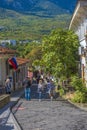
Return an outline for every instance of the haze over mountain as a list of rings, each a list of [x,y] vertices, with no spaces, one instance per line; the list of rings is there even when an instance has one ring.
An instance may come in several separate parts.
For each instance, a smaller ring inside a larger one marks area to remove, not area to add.
[[[42,14],[54,15],[59,14],[68,13],[72,13],[75,6],[77,0],[0,0],[0,7],[3,8],[17,11],[18,12],[26,13],[37,14],[41,14],[42,11]]]

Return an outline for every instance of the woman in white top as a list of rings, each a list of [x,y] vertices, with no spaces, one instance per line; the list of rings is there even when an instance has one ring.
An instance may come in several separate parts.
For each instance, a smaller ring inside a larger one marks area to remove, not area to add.
[[[39,101],[41,101],[43,88],[43,83],[42,79],[40,79],[38,85],[38,91],[39,97]]]
[[[6,94],[11,94],[11,83],[9,78],[7,78],[5,82],[5,84]]]

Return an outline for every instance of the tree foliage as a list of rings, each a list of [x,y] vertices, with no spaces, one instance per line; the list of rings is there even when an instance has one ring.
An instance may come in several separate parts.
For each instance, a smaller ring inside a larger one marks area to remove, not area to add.
[[[38,65],[36,66],[40,65],[38,63],[40,62],[38,62],[41,58],[42,55],[41,48],[40,46],[33,48],[30,53],[27,53],[29,54],[25,57],[29,58],[30,64],[31,65]]]
[[[77,35],[73,32],[69,30],[58,29],[53,31],[52,32],[49,36],[47,36],[43,39],[42,48],[43,53],[42,62],[44,66],[45,64],[45,70],[52,71],[50,72],[56,75],[54,76],[63,76],[61,75],[70,76],[73,72],[74,74],[77,70],[76,62],[78,59],[78,55],[77,53],[79,44]]]
[[[42,43],[38,42],[34,42],[26,44],[21,45],[19,44],[16,45],[18,46],[14,48],[20,53],[18,54],[22,57],[25,57],[29,59],[30,61],[30,65],[37,66],[41,66],[46,72],[48,71],[50,72],[57,77],[66,76],[64,77],[69,77],[77,72],[77,68],[78,52],[78,48],[79,44],[77,35],[73,32],[69,30],[57,29],[50,33],[50,35],[46,36],[42,39]]]

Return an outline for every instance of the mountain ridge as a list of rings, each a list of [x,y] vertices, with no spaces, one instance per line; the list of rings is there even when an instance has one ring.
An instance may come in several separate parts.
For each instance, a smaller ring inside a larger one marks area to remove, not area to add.
[[[72,13],[75,7],[75,5],[77,1],[78,0],[61,0],[63,1],[59,0],[54,0],[56,1],[52,0],[43,0],[45,1],[41,0],[0,0],[1,1],[0,3],[0,7],[6,9],[14,10],[18,12],[24,13],[39,14],[37,13],[42,12],[42,14],[46,14],[51,15],[51,14],[53,15],[65,13]]]

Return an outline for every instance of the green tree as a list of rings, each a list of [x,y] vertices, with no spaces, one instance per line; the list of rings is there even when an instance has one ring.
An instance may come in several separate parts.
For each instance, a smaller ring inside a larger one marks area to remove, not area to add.
[[[43,53],[42,62],[45,66],[45,70],[51,71],[51,73],[52,73],[56,76],[60,76],[64,75],[68,77],[69,76],[73,73],[76,73],[77,69],[76,61],[78,60],[78,52],[77,54],[79,44],[77,35],[73,32],[69,30],[58,29],[53,31],[52,32],[49,36],[47,36],[43,39],[42,48]]]
[[[37,46],[34,48],[31,49],[33,50],[29,51],[31,52],[27,54],[26,58],[30,59],[29,60],[30,65],[37,66],[39,65],[39,61],[41,60],[42,55],[42,51],[41,46]]]

